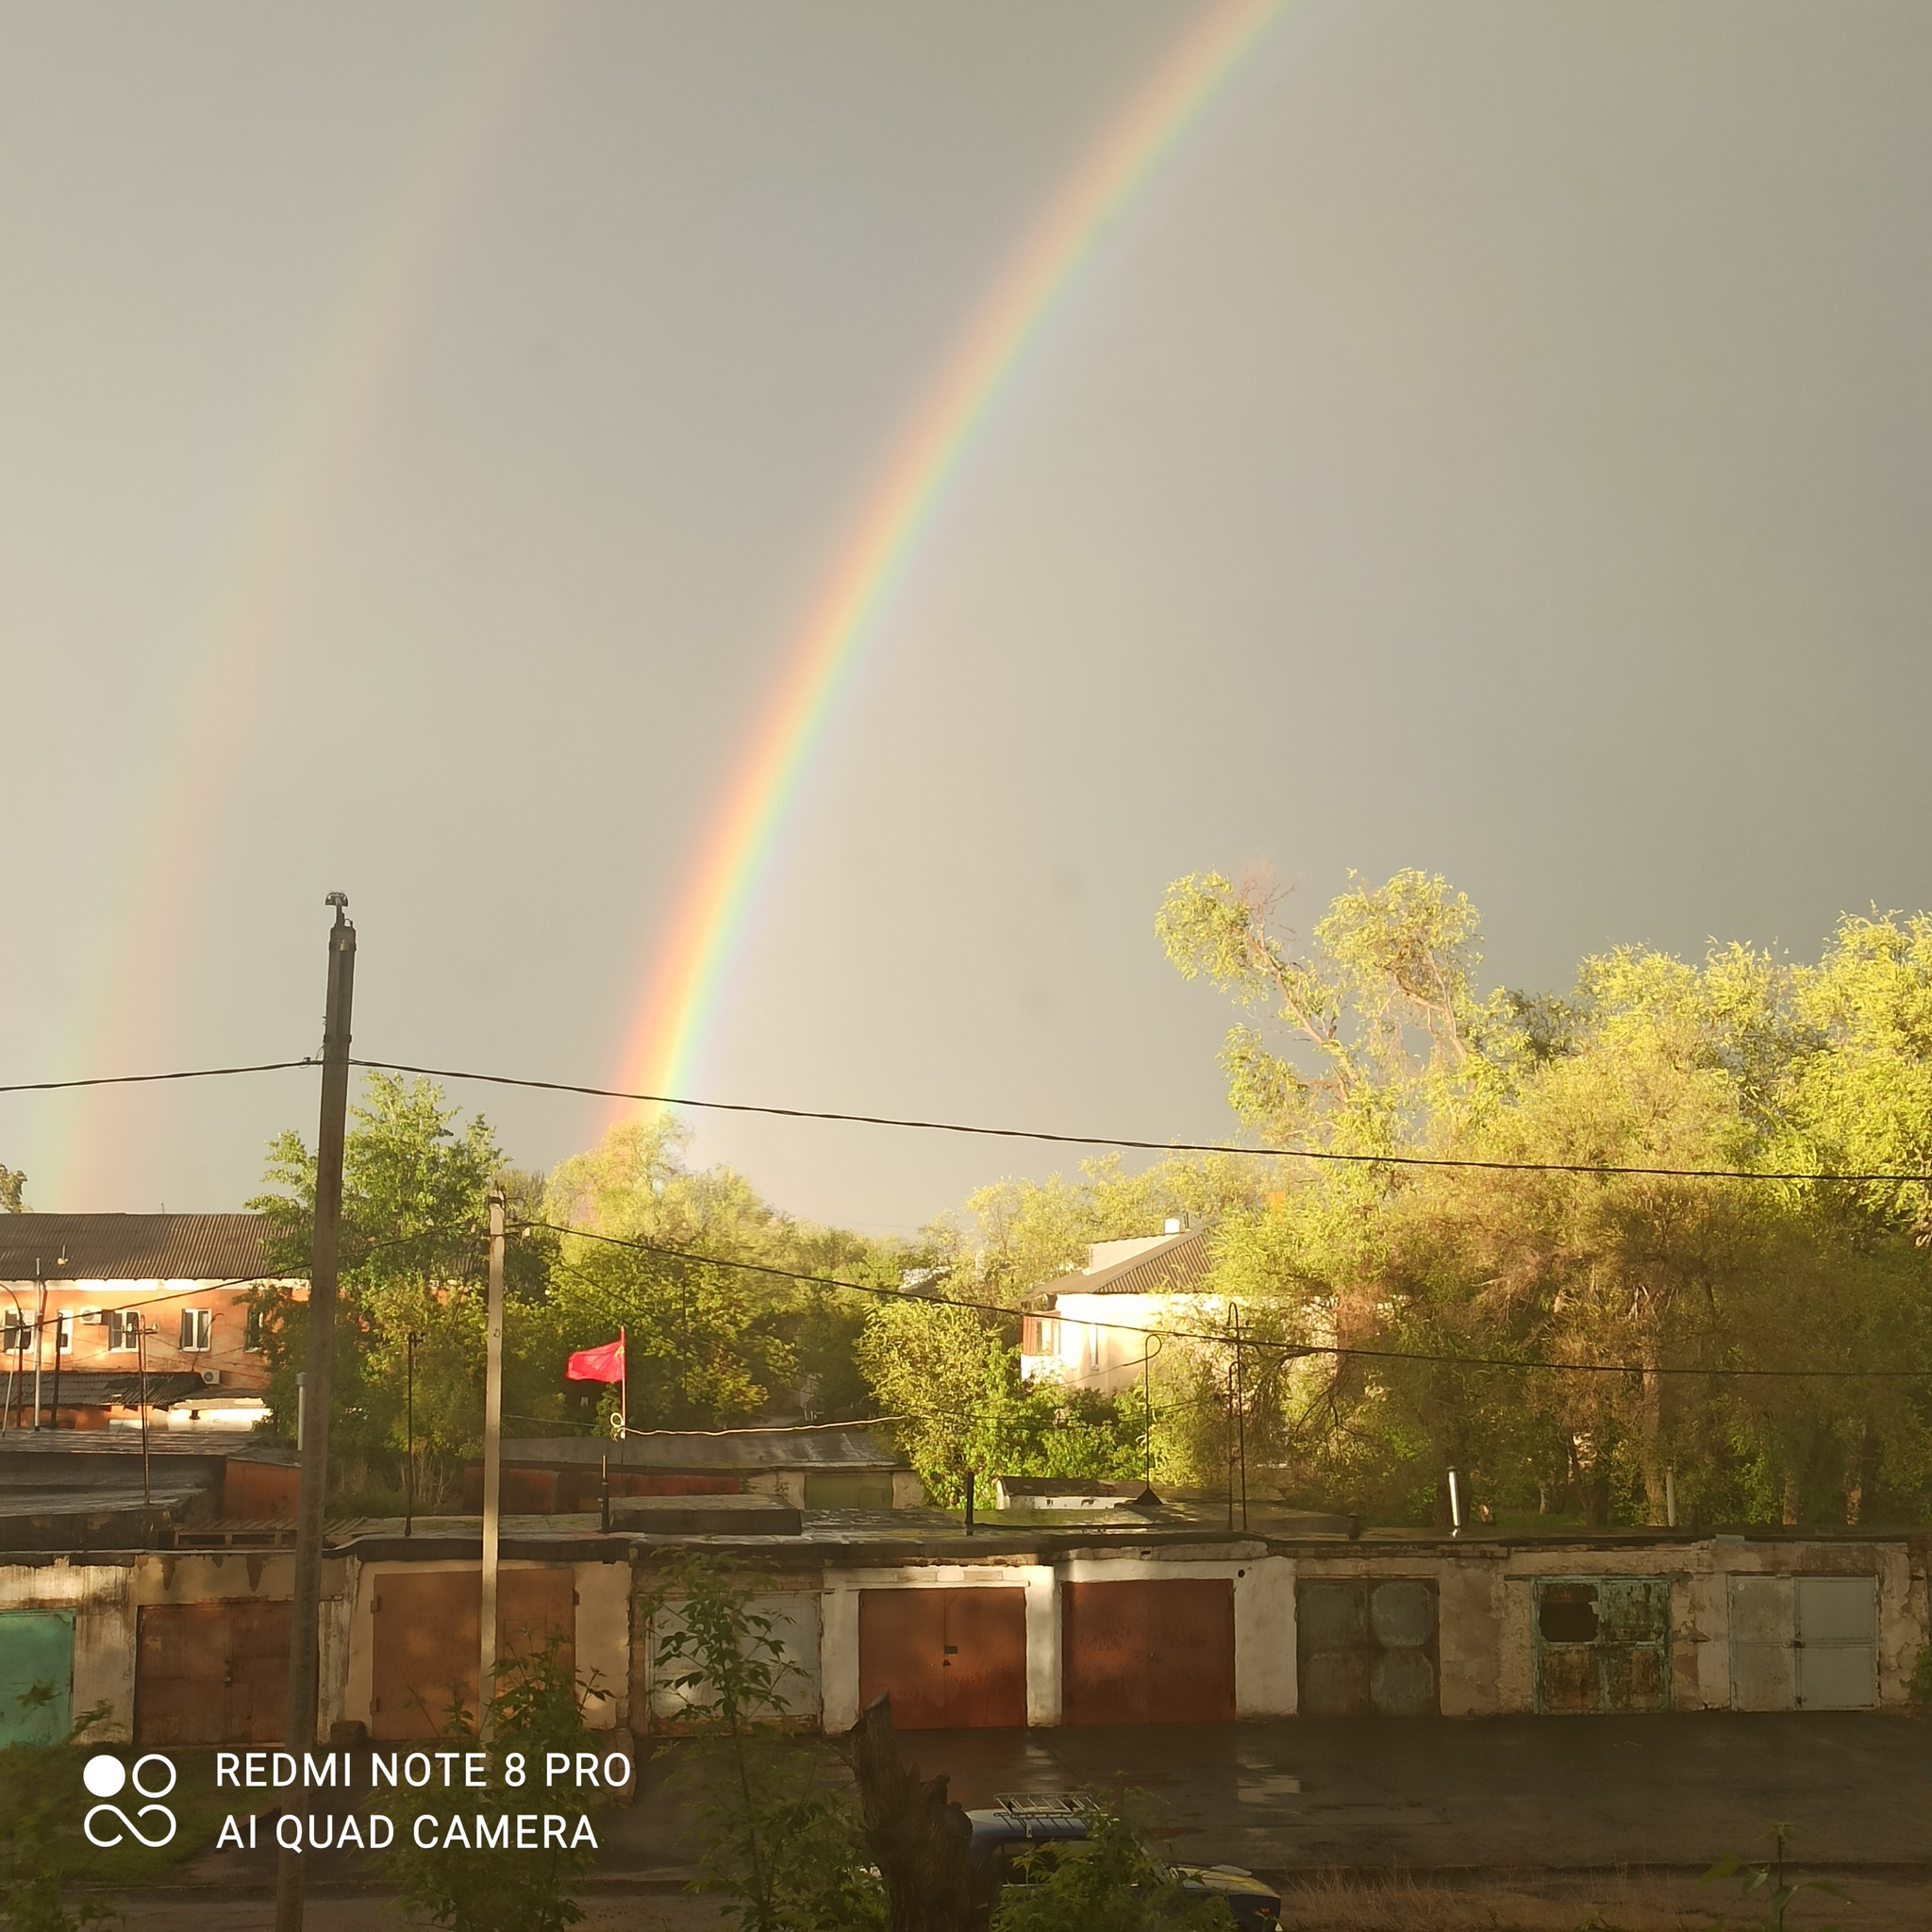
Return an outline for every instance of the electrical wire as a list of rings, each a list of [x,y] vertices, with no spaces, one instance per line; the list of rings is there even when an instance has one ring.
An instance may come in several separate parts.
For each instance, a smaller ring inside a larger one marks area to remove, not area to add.
[[[1105,1327],[1116,1333],[1208,1342],[1220,1346],[1258,1349],[1289,1357],[1314,1356],[1509,1371],[1745,1378],[1858,1380],[1928,1377],[1932,1371],[1904,1368],[1873,1370],[1732,1368],[1621,1363],[1569,1362],[1545,1358],[1477,1357],[1304,1342],[1281,1342],[1208,1331],[1148,1327],[1130,1324],[1108,1322],[1083,1324]],[[717,1257],[533,1220],[520,1225],[700,1265],[740,1269],[824,1288],[832,1287],[888,1299],[929,1303],[1008,1316],[1021,1311],[1000,1303],[850,1281],[755,1262]]]
[[[293,1060],[154,1073],[93,1076],[58,1080],[0,1084],[0,1094],[53,1091],[121,1085],[150,1084],[187,1081],[291,1070],[318,1066],[319,1059],[312,1057]]]
[[[1363,1153],[1264,1144],[1208,1142],[1095,1134],[664,1095],[592,1085],[353,1057],[347,1064],[360,1069],[690,1109],[1064,1145],[1168,1154],[1201,1154],[1278,1158],[1346,1166],[1460,1171],[1870,1186],[1932,1186],[1932,1172],[1716,1169],[1631,1163],[1533,1161],[1394,1153]],[[91,1076],[74,1079],[0,1084],[0,1094],[55,1091],[120,1085],[166,1083],[300,1069],[321,1065],[317,1057],[299,1059],[152,1074]]]
[[[352,1058],[350,1065],[366,1069],[685,1108],[839,1124],[872,1125],[945,1134],[1163,1153],[1190,1153],[1284,1158],[1370,1167],[1398,1167],[1792,1183],[1812,1182],[1859,1185],[1932,1183],[1932,1174],[1885,1172],[1849,1173],[1686,1168],[1638,1164],[1522,1161],[1230,1143],[1163,1141],[735,1102],[705,1100],[479,1072]]]

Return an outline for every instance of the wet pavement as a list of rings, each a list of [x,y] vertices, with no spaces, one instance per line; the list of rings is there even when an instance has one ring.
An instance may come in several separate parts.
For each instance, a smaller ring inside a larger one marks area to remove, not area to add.
[[[1866,1880],[1906,1899],[1932,1896],[1932,1723],[1868,1713],[1712,1714],[1562,1719],[1291,1721],[1230,1725],[902,1733],[901,1751],[927,1775],[944,1772],[962,1805],[988,1805],[1003,1792],[1121,1789],[1178,1858],[1241,1865],[1289,1884],[1325,1868],[1375,1875],[1405,1872],[1465,1884],[1620,1871],[1694,1876],[1725,1852],[1757,1855],[1773,1820],[1792,1827],[1792,1857],[1805,1870]],[[702,1924],[712,1908],[670,1897],[693,1875],[699,1842],[678,1776],[688,1747],[660,1743],[648,1758],[636,1802],[594,1814],[601,1847],[589,1890],[594,1924]],[[136,1907],[134,1924],[213,1932],[272,1923],[273,1857],[265,1827],[257,1852],[205,1853]],[[326,1851],[309,1861],[317,1929],[372,1926],[378,1873],[359,1857]]]

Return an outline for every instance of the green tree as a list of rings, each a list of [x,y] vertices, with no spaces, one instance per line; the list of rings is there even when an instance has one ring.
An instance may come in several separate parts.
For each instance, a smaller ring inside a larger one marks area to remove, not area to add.
[[[492,1129],[480,1115],[465,1121],[433,1082],[376,1073],[369,1074],[346,1133],[331,1438],[336,1487],[358,1487],[373,1470],[393,1480],[405,1437],[405,1362],[410,1335],[416,1336],[415,1398],[419,1495],[436,1498],[481,1440],[487,1194],[507,1170]],[[272,1190],[249,1204],[269,1219],[271,1267],[296,1278],[308,1273],[313,1230],[316,1158],[292,1130],[273,1142],[266,1177]],[[270,1370],[270,1401],[284,1433],[291,1431],[306,1342],[306,1299],[271,1286],[256,1294]],[[517,1241],[508,1247],[511,1357],[524,1359],[516,1341],[543,1324],[528,1318],[544,1294],[551,1256],[539,1241]],[[522,1409],[527,1377],[519,1375],[506,1407]]]
[[[858,1360],[880,1411],[892,1417],[895,1437],[931,1500],[953,1507],[962,1501],[964,1474],[1098,1477],[1128,1477],[1143,1473],[1147,1455],[1145,1412],[1137,1394],[1113,1401],[1050,1383],[1023,1384],[1017,1349],[976,1310],[943,1302],[909,1297],[884,1303],[870,1314],[858,1344]]]
[[[1024,1881],[1003,1887],[993,1916],[994,1932],[1204,1932],[1234,1925],[1224,1900],[1186,1890],[1172,1868],[1150,1853],[1132,1827],[1118,1815],[1099,1814],[1084,1841],[1043,1842],[1023,1857],[1019,1869]]]
[[[499,1659],[491,1711],[488,1783],[475,1797],[475,1841],[423,1847],[416,1841],[412,1821],[402,1825],[385,1862],[405,1906],[451,1932],[559,1932],[586,1917],[575,1892],[591,1859],[590,1845],[517,1850],[512,1841],[514,1813],[530,1808],[531,1768],[549,1751],[575,1752],[608,1744],[608,1733],[592,1732],[583,1713],[596,1682],[575,1677],[561,1638],[554,1635],[537,1649]],[[441,1734],[458,1747],[475,1749],[480,1738],[475,1713],[457,1704],[444,1714]],[[511,1784],[511,1754],[522,1755],[524,1781]],[[490,1838],[502,1837],[506,1844],[485,1845],[486,1820]]]
[[[702,1557],[666,1568],[648,1600],[657,1682],[678,1699],[683,1721],[707,1746],[690,1774],[713,1831],[700,1884],[724,1893],[745,1932],[858,1932],[886,1924],[885,1898],[877,1878],[859,1853],[858,1814],[842,1779],[835,1779],[822,1746],[782,1735],[787,1683],[802,1674],[777,1634],[775,1618],[758,1608],[755,1585]]]

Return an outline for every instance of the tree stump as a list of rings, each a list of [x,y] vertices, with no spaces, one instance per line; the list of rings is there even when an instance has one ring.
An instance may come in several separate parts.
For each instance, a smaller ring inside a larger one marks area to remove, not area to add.
[[[889,1697],[882,1695],[869,1706],[847,1740],[861,1802],[866,1843],[876,1862],[889,1897],[891,1932],[964,1932],[969,1906],[971,1825],[962,1807],[947,1799],[948,1776],[922,1780],[916,1766],[907,1766],[897,1752]]]

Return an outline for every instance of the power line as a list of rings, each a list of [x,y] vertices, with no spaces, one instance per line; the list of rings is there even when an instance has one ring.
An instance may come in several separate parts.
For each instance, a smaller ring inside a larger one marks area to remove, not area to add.
[[[1151,1328],[1123,1322],[1083,1324],[1124,1334],[1200,1341],[1237,1348],[1255,1348],[1290,1357],[1324,1356],[1340,1359],[1366,1359],[1507,1371],[1740,1378],[1862,1380],[1927,1377],[1925,1369],[1880,1369],[1873,1370],[1726,1368],[1562,1361],[1544,1358],[1477,1357],[1301,1342],[1281,1342],[1206,1331]],[[1018,1310],[1000,1303],[849,1281],[752,1261],[717,1257],[541,1222],[525,1222],[524,1225],[700,1265],[739,1269],[824,1288],[838,1288],[888,1299],[930,1303],[1011,1317]]]
[[[153,1073],[93,1076],[58,1080],[0,1084],[0,1094],[53,1091],[121,1085],[151,1084],[196,1080],[291,1070],[316,1066],[320,1062],[312,1058],[283,1061]]]
[[[696,1099],[480,1072],[354,1058],[350,1064],[365,1069],[684,1108],[850,1124],[862,1124],[954,1135],[1140,1151],[1277,1158],[1348,1165],[1779,1182],[1813,1182],[1861,1185],[1932,1184],[1932,1174],[1704,1169],[1614,1163],[1518,1161],[1230,1143],[1164,1141],[820,1109]]]
[[[1054,1144],[1169,1154],[1201,1154],[1279,1158],[1345,1166],[1784,1183],[1932,1186],[1932,1172],[1716,1169],[1631,1163],[1538,1161],[1167,1140],[1098,1134],[674,1096],[592,1085],[403,1062],[351,1058],[348,1064],[362,1069],[689,1109]],[[312,1057],[275,1062],[0,1085],[0,1094],[58,1091],[110,1086],[177,1082],[309,1068],[321,1063]]]

